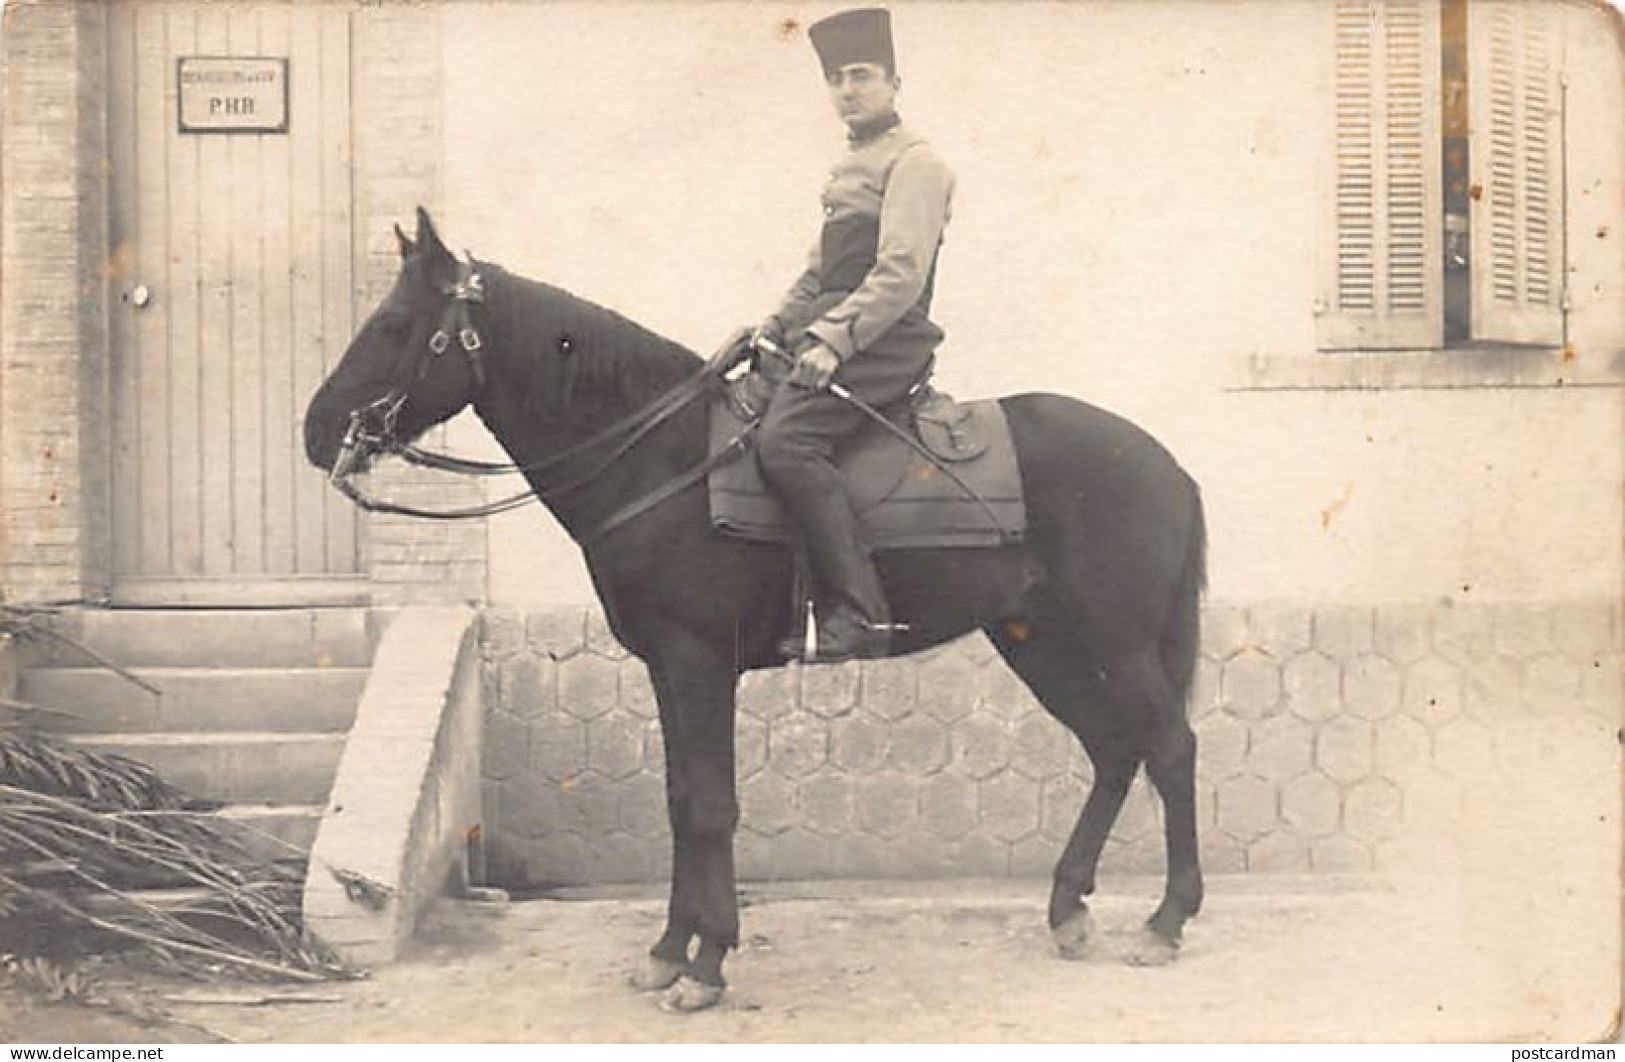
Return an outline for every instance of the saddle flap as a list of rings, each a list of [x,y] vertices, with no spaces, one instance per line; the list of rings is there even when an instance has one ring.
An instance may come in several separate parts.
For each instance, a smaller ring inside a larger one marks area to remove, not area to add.
[[[971,407],[958,403],[949,395],[928,386],[916,399],[915,418],[919,439],[930,452],[945,462],[961,462],[974,460],[986,453],[991,443]]]
[[[859,430],[837,457],[867,540],[877,549],[1002,546],[1025,537],[1026,515],[1019,469],[1008,426],[998,401],[956,403],[945,395],[932,394],[928,417],[900,415],[899,422],[916,421],[918,437],[933,438],[932,449],[977,496],[967,495],[963,487],[890,434],[872,424]],[[763,485],[753,453],[714,469],[708,479],[713,525],[727,533],[756,541],[785,542],[795,535],[778,504]],[[764,406],[761,382],[739,383],[719,397],[711,416],[711,450],[714,455],[729,445]]]

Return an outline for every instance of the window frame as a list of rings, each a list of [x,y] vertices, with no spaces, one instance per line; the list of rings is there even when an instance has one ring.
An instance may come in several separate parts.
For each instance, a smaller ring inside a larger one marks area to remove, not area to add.
[[[1374,48],[1397,10],[1420,17],[1422,114],[1426,171],[1422,210],[1428,221],[1423,236],[1427,266],[1426,327],[1414,323],[1398,330],[1368,314],[1363,321],[1338,308],[1333,298],[1338,268],[1338,139],[1334,123],[1329,141],[1332,158],[1323,172],[1325,181],[1316,253],[1320,264],[1313,350],[1304,354],[1253,353],[1237,360],[1231,391],[1421,389],[1619,386],[1625,379],[1625,365],[1597,365],[1594,359],[1577,360],[1568,344],[1568,275],[1564,159],[1566,130],[1561,19],[1547,19],[1553,114],[1548,141],[1552,246],[1549,279],[1555,287],[1550,334],[1517,333],[1513,341],[1445,341],[1444,256],[1442,67],[1440,8],[1434,0],[1336,0],[1333,21],[1333,107],[1345,103],[1354,86],[1342,69],[1357,20],[1367,19]],[[1480,27],[1469,34],[1469,80],[1475,87],[1484,81],[1489,46],[1482,23],[1516,9],[1493,0],[1468,0],[1468,19]],[[1474,198],[1472,213],[1475,242],[1488,233],[1489,195]],[[1474,289],[1490,280],[1489,263],[1475,246]],[[1375,123],[1383,94],[1369,84]],[[1475,155],[1471,164],[1475,184],[1485,164]],[[1380,193],[1386,174],[1373,176],[1373,195]],[[1386,54],[1372,62],[1372,79],[1382,70]],[[1480,334],[1475,290],[1474,335]],[[1487,134],[1474,149],[1481,153]]]

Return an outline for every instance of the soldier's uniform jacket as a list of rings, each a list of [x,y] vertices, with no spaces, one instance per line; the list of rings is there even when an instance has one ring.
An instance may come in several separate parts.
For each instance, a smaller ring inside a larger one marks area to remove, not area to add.
[[[823,193],[824,225],[804,271],[773,314],[789,337],[803,330],[829,346],[843,361],[881,346],[929,356],[943,334],[928,318],[937,255],[951,210],[954,175],[927,142],[897,122],[870,135],[852,137],[847,151],[831,171]]]

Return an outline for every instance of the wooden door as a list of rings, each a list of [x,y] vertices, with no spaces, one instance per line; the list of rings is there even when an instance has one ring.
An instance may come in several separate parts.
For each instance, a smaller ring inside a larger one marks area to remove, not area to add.
[[[301,419],[304,405],[353,332],[349,32],[348,11],[326,4],[141,3],[113,3],[109,42],[111,174],[110,253],[113,427],[113,583],[115,600],[123,603],[292,604],[355,598],[359,586],[356,513],[303,458]],[[182,130],[179,101],[182,60],[200,57],[286,58],[286,129],[272,132]]]

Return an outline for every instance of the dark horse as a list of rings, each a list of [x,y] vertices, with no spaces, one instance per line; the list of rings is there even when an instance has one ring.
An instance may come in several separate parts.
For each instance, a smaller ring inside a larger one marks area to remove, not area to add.
[[[304,422],[308,456],[319,468],[348,470],[472,406],[558,520],[580,543],[613,634],[649,668],[662,726],[673,862],[667,926],[633,980],[640,988],[666,989],[668,1006],[696,1010],[720,998],[723,960],[740,939],[732,839],[739,814],[735,781],[735,690],[742,672],[781,665],[774,646],[792,627],[792,557],[787,548],[738,540],[711,529],[706,490],[697,482],[651,499],[707,458],[707,402],[694,402],[660,421],[628,446],[597,445],[595,435],[701,375],[700,357],[607,310],[489,264],[456,261],[420,209],[415,240],[396,230],[404,259],[398,279],[311,401]],[[1094,785],[1055,869],[1047,919],[1062,955],[1079,956],[1089,932],[1087,904],[1104,842],[1141,763],[1166,806],[1166,889],[1133,957],[1144,964],[1170,961],[1202,900],[1194,796],[1195,738],[1184,711],[1198,646],[1198,604],[1204,586],[1205,522],[1197,486],[1159,443],[1125,420],[1067,397],[1029,393],[1002,399],[1017,449],[1030,518],[1024,542],[991,550],[888,550],[877,558],[893,611],[910,626],[894,640],[896,653],[913,652],[980,628],[1049,712],[1081,741],[1094,766]],[[601,535],[594,532],[639,498],[651,502]]]

